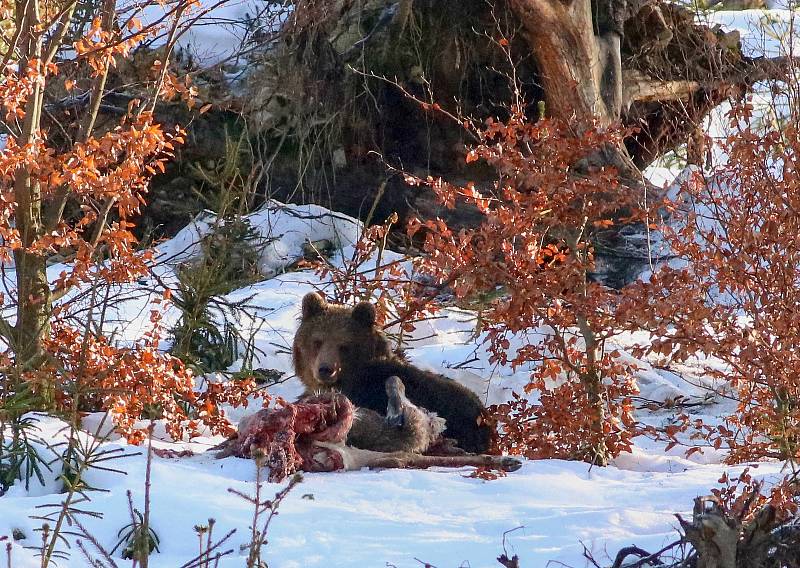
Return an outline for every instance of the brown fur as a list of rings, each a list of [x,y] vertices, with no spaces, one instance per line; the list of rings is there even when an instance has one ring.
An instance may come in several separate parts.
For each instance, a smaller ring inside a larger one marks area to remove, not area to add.
[[[303,298],[301,325],[296,334],[293,343],[293,359],[295,372],[306,387],[306,394],[332,390],[353,362],[393,358],[388,339],[374,328],[375,310],[373,305],[367,302],[363,302],[352,308],[346,306],[328,303],[317,293],[309,293]],[[326,367],[332,369],[332,376],[320,376],[319,369]]]
[[[368,408],[358,408],[351,428],[347,437],[347,444],[362,449],[384,452],[399,452],[423,453],[436,444],[445,428],[445,421],[434,414],[418,407],[406,399],[404,385],[397,376],[387,378],[386,387],[389,403],[385,416]]]
[[[352,308],[328,303],[316,293],[310,293],[303,298],[301,324],[295,336],[293,350],[295,371],[309,393],[337,390],[346,395],[357,407],[370,409],[378,413],[385,412],[390,402],[386,390],[386,380],[393,376],[399,377],[405,389],[408,400],[415,405],[435,413],[446,421],[445,436],[455,439],[462,449],[482,454],[487,451],[493,430],[484,417],[485,408],[476,395],[459,383],[440,375],[422,370],[410,364],[392,352],[389,342],[375,324],[375,306],[365,301]]]

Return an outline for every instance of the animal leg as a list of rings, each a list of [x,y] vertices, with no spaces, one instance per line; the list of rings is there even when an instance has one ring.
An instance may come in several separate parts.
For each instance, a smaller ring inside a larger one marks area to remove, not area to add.
[[[410,405],[405,395],[405,388],[400,378],[396,376],[392,376],[386,379],[385,387],[388,400],[386,416],[386,421],[388,426],[396,428],[402,428],[406,423],[404,409]]]
[[[487,467],[512,472],[518,470],[522,464],[518,459],[505,456],[479,455],[449,456],[429,456],[406,452],[381,452],[322,442],[316,442],[316,444],[339,452],[342,456],[345,470],[358,470],[363,468],[378,469],[409,468],[424,469],[430,467],[463,467],[467,466],[480,467]]]

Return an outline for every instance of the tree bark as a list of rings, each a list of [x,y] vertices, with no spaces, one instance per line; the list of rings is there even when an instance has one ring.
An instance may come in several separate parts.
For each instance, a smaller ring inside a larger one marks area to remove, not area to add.
[[[678,516],[679,521],[685,533],[685,538],[694,548],[698,555],[696,568],[737,568],[737,544],[740,536],[741,524],[732,520],[723,513],[718,503],[712,498],[699,497],[695,499],[692,521],[688,522]]]
[[[51,297],[46,268],[46,258],[43,254],[35,252],[31,248],[43,234],[41,186],[35,176],[25,167],[19,167],[15,173],[14,192],[17,205],[15,217],[16,227],[20,234],[21,248],[14,251],[17,285],[17,319],[14,329],[14,349],[18,364],[23,369],[35,367],[43,351],[42,340],[48,330],[51,308]],[[33,62],[41,62],[42,55],[41,14],[38,0],[17,3],[18,19],[21,23],[20,52],[19,64],[21,73]],[[40,134],[43,91],[41,82],[35,81],[25,107],[25,116],[19,141],[20,146],[35,144]]]
[[[605,126],[618,122],[621,116],[623,101],[623,78],[621,52],[621,39],[625,2],[614,1],[596,2],[593,15],[593,3],[588,0],[509,0],[512,9],[522,24],[524,36],[531,48],[545,94],[546,114],[567,121],[573,121],[580,125],[595,123]],[[633,163],[625,147],[608,147],[599,149],[595,161],[600,165],[614,166],[624,178],[636,186],[644,182],[641,173]]]
[[[603,387],[601,377],[598,368],[599,362],[602,358],[602,351],[598,343],[594,332],[585,317],[579,315],[578,320],[579,329],[585,344],[585,352],[587,359],[587,370],[580,374],[580,380],[585,389],[589,408],[592,413],[592,433],[596,436],[596,440],[590,449],[591,453],[591,463],[603,467],[607,466],[609,462],[609,452],[605,442],[604,426],[606,419],[605,407],[602,392]]]
[[[540,72],[549,114],[563,119],[576,118],[582,121],[596,119],[606,125],[619,120],[622,106],[622,76],[621,37],[626,1],[613,0],[593,3],[588,0],[510,0],[512,8],[519,18]]]
[[[601,84],[605,77],[605,83],[614,82],[613,72],[605,76],[603,66],[595,64],[601,60],[601,50],[604,59],[614,59],[614,47],[619,59],[619,42],[611,40],[602,43],[594,36],[590,1],[582,0],[573,0],[566,2],[555,0],[511,0],[510,4],[522,24],[525,36],[541,75],[540,79],[545,92],[546,113],[561,118],[573,117],[582,122],[596,118],[608,125],[619,113],[619,109],[609,108],[609,103],[613,104],[613,96],[602,97]]]

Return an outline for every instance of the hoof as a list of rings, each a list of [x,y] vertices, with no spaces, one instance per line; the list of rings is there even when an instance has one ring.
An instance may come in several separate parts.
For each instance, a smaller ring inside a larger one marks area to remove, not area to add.
[[[500,461],[500,466],[502,470],[509,472],[513,472],[519,470],[522,466],[522,462],[516,458],[508,457],[503,457]]]
[[[386,415],[386,421],[388,426],[394,428],[401,428],[405,425],[404,408],[405,398],[404,394],[405,390],[402,381],[396,376],[391,376],[386,381],[385,385],[388,401]]]
[[[404,414],[400,413],[401,414],[386,415],[386,422],[389,427],[399,429],[405,427],[405,418]]]

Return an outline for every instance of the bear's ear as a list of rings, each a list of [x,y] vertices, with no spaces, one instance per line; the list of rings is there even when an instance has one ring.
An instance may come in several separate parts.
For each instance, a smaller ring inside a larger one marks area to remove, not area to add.
[[[365,327],[373,327],[376,322],[376,310],[374,304],[364,301],[366,302],[361,302],[354,307],[352,314],[353,320]]]
[[[326,300],[321,295],[316,292],[312,292],[305,295],[302,301],[302,319],[305,320],[322,313],[327,309],[328,305]]]

